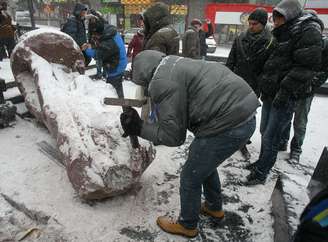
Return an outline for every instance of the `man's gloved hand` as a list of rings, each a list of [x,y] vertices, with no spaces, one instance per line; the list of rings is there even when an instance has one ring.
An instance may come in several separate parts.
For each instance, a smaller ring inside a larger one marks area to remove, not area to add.
[[[142,129],[143,122],[140,117],[136,110],[128,106],[120,116],[120,119],[122,127],[124,131],[123,137],[132,136],[139,136],[141,132],[141,127]]]
[[[287,90],[280,89],[276,95],[273,101],[273,106],[276,108],[282,108],[286,106],[290,97],[290,95]]]

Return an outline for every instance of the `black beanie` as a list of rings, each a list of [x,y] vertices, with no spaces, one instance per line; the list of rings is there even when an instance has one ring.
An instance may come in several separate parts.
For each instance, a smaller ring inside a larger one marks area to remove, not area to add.
[[[93,18],[89,20],[89,32],[92,33],[97,33],[102,34],[104,29],[104,22],[103,20],[96,17],[93,17]]]
[[[254,10],[249,16],[248,20],[254,20],[260,22],[264,27],[267,23],[268,17],[268,15],[267,11],[263,8],[258,8]]]

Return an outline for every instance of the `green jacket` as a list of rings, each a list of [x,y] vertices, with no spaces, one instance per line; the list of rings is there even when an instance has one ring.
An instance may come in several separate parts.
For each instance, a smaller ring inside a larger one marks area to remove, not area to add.
[[[179,36],[177,32],[173,28],[170,24],[170,14],[167,5],[163,3],[156,3],[150,7],[145,11],[143,15],[144,19],[144,36],[145,34],[144,41],[144,50],[155,50],[160,51],[168,55],[178,55],[179,51]]]

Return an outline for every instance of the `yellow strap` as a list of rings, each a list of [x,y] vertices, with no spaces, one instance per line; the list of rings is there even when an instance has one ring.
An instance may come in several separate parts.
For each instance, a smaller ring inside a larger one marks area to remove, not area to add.
[[[272,35],[269,43],[266,48],[267,49],[270,47],[273,42],[273,38],[274,39]]]
[[[325,218],[328,217],[328,209],[326,209],[320,213],[316,216],[315,216],[313,220],[317,222],[319,222]]]

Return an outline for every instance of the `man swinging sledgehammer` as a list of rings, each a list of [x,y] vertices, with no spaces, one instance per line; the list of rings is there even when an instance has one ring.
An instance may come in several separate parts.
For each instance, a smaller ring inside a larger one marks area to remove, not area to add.
[[[194,60],[177,56],[166,56],[159,51],[146,50],[137,55],[134,62],[132,80],[137,84],[146,87],[156,110],[157,123],[148,123],[142,120],[135,109],[129,108],[120,115],[121,122],[125,135],[135,135],[151,141],[155,144],[160,144],[168,146],[179,146],[184,143],[187,129],[194,133],[195,138],[189,148],[188,158],[183,167],[180,180],[180,199],[181,207],[180,216],[176,221],[164,216],[158,218],[157,223],[164,231],[189,237],[195,237],[198,233],[197,225],[200,212],[221,220],[224,216],[222,205],[221,187],[217,169],[219,165],[247,142],[254,132],[256,123],[255,118],[255,113],[259,105],[256,95],[244,80],[219,63],[200,60]],[[204,191],[205,202],[201,205],[201,198],[202,186]]]

